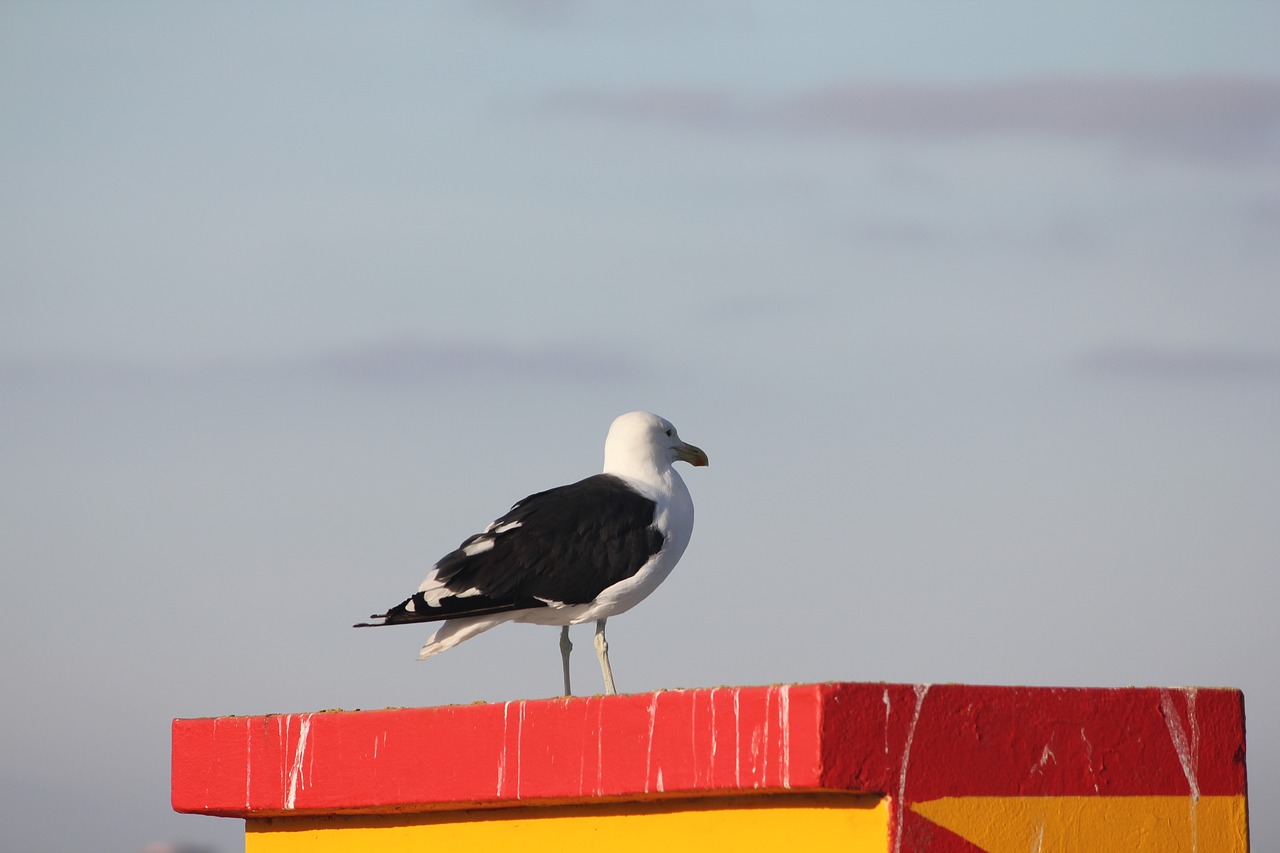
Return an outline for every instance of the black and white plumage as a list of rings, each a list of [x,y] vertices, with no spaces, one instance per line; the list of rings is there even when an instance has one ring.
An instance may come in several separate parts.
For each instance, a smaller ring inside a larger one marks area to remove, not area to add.
[[[632,412],[616,418],[606,438],[603,472],[575,483],[530,495],[436,563],[414,595],[360,627],[444,621],[422,648],[418,659],[427,659],[507,620],[560,626],[565,695],[569,695],[569,625],[596,620],[595,644],[608,693],[615,693],[604,632],[606,618],[625,612],[649,595],[670,573],[688,545],[695,513],[688,489],[672,465],[676,460],[703,467],[709,463],[704,451],[681,440],[670,422],[649,412]]]

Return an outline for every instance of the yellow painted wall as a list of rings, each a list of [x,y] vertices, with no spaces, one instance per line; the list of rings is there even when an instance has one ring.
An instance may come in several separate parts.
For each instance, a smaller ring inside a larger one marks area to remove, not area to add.
[[[428,813],[407,815],[253,819],[247,820],[246,853],[341,853],[374,850],[383,853],[459,850],[556,851],[583,849],[625,853],[658,853],[691,850],[707,853],[736,851],[839,850],[849,853],[884,853],[888,838],[888,803],[876,797],[841,794],[784,794],[757,796]]]
[[[1054,851],[1058,853],[1248,853],[1246,798],[1242,796],[1166,797],[1153,796],[1065,797],[972,797],[946,798],[910,805],[912,811],[956,833],[989,853],[1024,853],[1028,851]]]

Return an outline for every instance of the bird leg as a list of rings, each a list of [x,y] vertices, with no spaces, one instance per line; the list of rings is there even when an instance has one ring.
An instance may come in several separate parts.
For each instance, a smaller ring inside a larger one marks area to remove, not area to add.
[[[570,656],[573,646],[569,636],[569,625],[563,625],[559,642],[562,657],[563,671],[564,695],[571,696],[570,677]]]
[[[597,621],[594,640],[594,644],[601,667],[604,681],[606,694],[611,695],[617,694],[608,656],[608,645],[605,635],[606,618],[602,618]]]

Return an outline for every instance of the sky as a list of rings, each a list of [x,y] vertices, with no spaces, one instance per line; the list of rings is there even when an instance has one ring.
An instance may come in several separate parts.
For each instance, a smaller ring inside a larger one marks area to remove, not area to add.
[[[429,628],[352,631],[350,625],[412,593],[432,562],[527,494],[597,472],[609,422],[629,409],[656,410],[710,455],[710,468],[683,471],[699,513],[692,542],[675,574],[646,602],[608,625],[619,690],[836,680],[1104,686],[1232,686],[1245,690],[1254,848],[1280,848],[1280,683],[1277,679],[1280,473],[1280,5],[1259,3],[610,2],[334,3],[2,2],[0,31],[0,553],[7,593],[0,599],[0,821],[4,851],[240,849],[242,821],[172,814],[168,805],[170,719],[550,697],[561,688],[556,629],[505,625],[423,664],[414,659]],[[581,627],[574,684],[598,690],[599,673]]]

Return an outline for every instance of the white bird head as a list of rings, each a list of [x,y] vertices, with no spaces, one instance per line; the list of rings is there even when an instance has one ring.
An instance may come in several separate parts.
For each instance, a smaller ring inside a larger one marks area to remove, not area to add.
[[[605,444],[604,473],[648,479],[643,474],[652,471],[662,472],[677,461],[683,461],[695,466],[709,465],[707,454],[699,448],[681,440],[674,426],[667,420],[653,413],[638,411],[621,415],[612,422]]]

